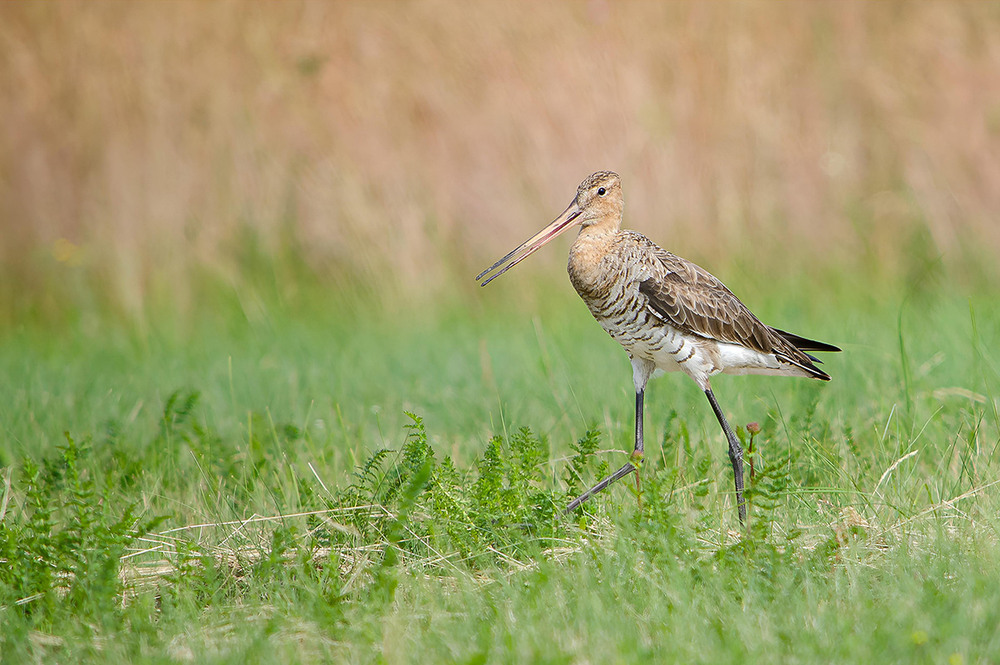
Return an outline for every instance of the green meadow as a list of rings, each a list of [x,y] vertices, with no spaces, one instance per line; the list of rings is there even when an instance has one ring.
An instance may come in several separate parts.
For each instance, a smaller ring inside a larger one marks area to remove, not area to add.
[[[992,662],[1000,652],[996,629],[1000,596],[996,446],[1000,445],[997,405],[999,317],[987,277],[959,289],[939,270],[874,291],[856,274],[798,274],[781,289],[734,263],[729,282],[767,321],[840,344],[845,353],[825,358],[831,384],[779,378],[718,377],[714,387],[733,423],[758,422],[748,529],[739,529],[724,440],[701,392],[680,374],[655,379],[646,398],[648,448],[641,505],[630,480],[621,482],[569,519],[558,514],[575,493],[624,460],[633,436],[631,377],[625,354],[598,328],[561,273],[523,269],[478,292],[466,291],[436,305],[374,304],[317,289],[283,298],[281,286],[226,296],[182,322],[152,311],[144,325],[71,316],[57,329],[29,324],[5,332],[0,356],[3,483],[0,586],[3,658],[10,662],[627,662],[645,660],[684,662]]]

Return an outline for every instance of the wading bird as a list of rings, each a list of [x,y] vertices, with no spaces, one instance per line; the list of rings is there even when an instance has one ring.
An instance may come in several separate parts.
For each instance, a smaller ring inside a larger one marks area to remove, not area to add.
[[[632,363],[635,392],[635,446],[629,462],[570,503],[567,513],[634,470],[638,487],[640,480],[638,467],[643,457],[643,405],[645,385],[654,373],[680,371],[692,378],[706,395],[726,437],[735,478],[736,500],[741,524],[746,520],[746,509],[743,498],[743,450],[710,388],[710,378],[717,374],[761,374],[808,377],[827,381],[831,377],[814,365],[820,360],[806,352],[837,352],[840,348],[775,329],[761,322],[721,281],[699,266],[660,248],[640,233],[621,229],[623,202],[621,179],[616,173],[601,170],[582,181],[570,206],[552,223],[476,277],[485,286],[570,227],[582,227],[569,252],[568,270],[571,282],[597,321],[627,352]]]

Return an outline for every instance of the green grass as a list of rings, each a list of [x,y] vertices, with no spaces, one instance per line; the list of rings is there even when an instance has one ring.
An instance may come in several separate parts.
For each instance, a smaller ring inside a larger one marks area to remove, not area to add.
[[[702,394],[683,376],[655,379],[647,393],[647,454],[641,510],[628,480],[611,489],[570,520],[555,515],[576,490],[624,460],[633,433],[631,382],[626,356],[593,322],[561,275],[539,291],[531,271],[429,307],[377,305],[367,312],[362,300],[325,295],[221,304],[177,318],[160,312],[138,327],[91,315],[68,316],[60,329],[31,324],[4,332],[0,349],[0,653],[6,662],[775,662],[995,662],[1000,655],[1000,576],[997,385],[1000,320],[990,279],[964,289],[946,275],[869,289],[871,279],[814,275],[783,285],[781,300],[764,277],[734,268],[728,282],[767,322],[844,346],[845,353],[824,358],[834,382],[720,376],[713,386],[733,424],[761,423],[749,531],[739,536],[724,440]]]

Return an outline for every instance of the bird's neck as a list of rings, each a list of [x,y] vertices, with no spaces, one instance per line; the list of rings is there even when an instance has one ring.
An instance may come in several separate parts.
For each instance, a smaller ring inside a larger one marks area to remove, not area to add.
[[[608,215],[588,225],[581,227],[579,238],[598,238],[613,235],[620,230],[621,222],[621,215]]]
[[[603,282],[607,276],[607,271],[601,269],[601,262],[612,248],[620,225],[620,220],[608,219],[582,227],[576,240],[571,247],[569,255],[568,270],[571,281],[578,293],[585,299],[603,289]]]

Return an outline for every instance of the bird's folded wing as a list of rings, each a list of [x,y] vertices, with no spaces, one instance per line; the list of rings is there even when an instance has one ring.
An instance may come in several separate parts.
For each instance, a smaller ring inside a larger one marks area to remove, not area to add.
[[[702,268],[647,241],[656,260],[650,265],[652,276],[640,282],[639,290],[648,300],[648,306],[655,315],[679,330],[719,341],[742,345],[764,353],[786,351],[787,344],[769,327],[763,323],[719,280]]]

